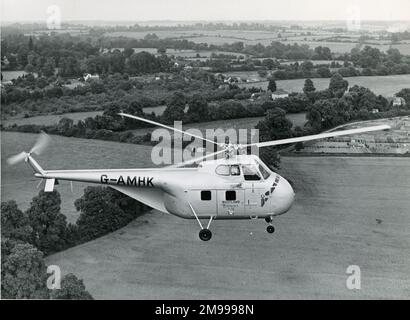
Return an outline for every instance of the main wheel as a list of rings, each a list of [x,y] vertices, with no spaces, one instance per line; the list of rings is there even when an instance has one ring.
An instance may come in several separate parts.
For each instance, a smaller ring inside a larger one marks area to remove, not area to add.
[[[271,216],[267,216],[266,218],[265,216],[265,221],[268,223],[272,222],[272,217]]]
[[[269,225],[266,230],[267,230],[267,232],[272,234],[273,232],[274,234],[275,228],[271,225]]]
[[[199,238],[203,241],[208,241],[210,240],[212,236],[212,232],[208,229],[204,229],[200,230],[199,234]]]

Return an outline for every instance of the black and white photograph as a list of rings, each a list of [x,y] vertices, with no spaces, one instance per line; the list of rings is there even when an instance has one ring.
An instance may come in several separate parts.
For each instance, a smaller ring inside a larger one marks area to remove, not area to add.
[[[145,307],[151,317],[204,318],[216,316],[256,316],[261,300],[410,300],[410,0],[172,0],[1,0],[1,300],[119,300],[152,301]]]

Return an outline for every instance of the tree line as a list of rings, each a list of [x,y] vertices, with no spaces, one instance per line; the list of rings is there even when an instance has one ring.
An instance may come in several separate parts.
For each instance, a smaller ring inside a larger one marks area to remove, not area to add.
[[[58,191],[48,192],[40,191],[38,195],[33,198],[29,208],[25,211],[20,210],[15,201],[1,202],[1,222],[2,226],[1,241],[1,274],[2,278],[1,289],[2,298],[15,299],[93,299],[85,287],[83,281],[72,274],[68,274],[63,277],[61,283],[61,289],[51,290],[46,287],[47,273],[43,258],[49,255],[97,238],[124,226],[145,211],[146,207],[140,203],[110,188],[96,187],[86,187],[83,196],[75,201],[75,207],[81,213],[75,223],[67,223],[66,216],[60,211],[61,199]]]

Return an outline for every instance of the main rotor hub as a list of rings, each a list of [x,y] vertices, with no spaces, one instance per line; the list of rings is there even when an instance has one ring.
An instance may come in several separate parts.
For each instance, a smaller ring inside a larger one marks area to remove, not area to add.
[[[233,157],[239,153],[237,152],[243,148],[244,147],[240,144],[238,144],[226,143],[222,145],[222,148],[225,149],[225,158],[228,159]]]

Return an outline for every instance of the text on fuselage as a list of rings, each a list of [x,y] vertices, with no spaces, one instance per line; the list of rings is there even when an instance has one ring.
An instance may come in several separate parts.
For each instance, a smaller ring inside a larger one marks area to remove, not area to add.
[[[103,174],[102,176],[101,174],[100,180],[102,184],[112,184],[128,186],[143,187],[154,187],[153,181],[153,177],[146,176],[140,177],[142,176],[128,176],[124,177],[120,175],[118,178],[109,178],[108,175]]]

